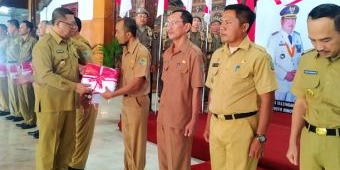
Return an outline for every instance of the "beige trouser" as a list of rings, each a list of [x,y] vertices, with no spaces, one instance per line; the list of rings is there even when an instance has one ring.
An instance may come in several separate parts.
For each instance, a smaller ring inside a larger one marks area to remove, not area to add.
[[[337,136],[321,136],[317,134],[312,132],[308,132],[307,128],[303,128],[301,136],[300,149],[300,170],[340,170],[340,135],[338,130]]]
[[[13,81],[12,78],[8,77],[8,89],[9,101],[9,105],[10,111],[12,116],[21,117],[22,117],[22,115],[20,111],[19,106],[17,86]]]
[[[177,129],[167,126],[161,124],[157,124],[157,142],[158,154],[159,164],[160,170],[191,170],[191,155],[192,141],[192,137],[188,137],[184,136],[184,129]]]
[[[75,142],[75,146],[74,151],[72,156],[72,160],[69,166],[73,168],[80,169],[84,169],[86,164],[87,159],[88,157],[92,139],[96,120],[98,109],[97,110],[98,107],[94,105],[90,105],[86,110],[84,113],[84,109],[77,109],[76,120],[76,127]]]
[[[75,142],[75,123],[76,111],[75,111],[51,112],[47,113],[45,112],[41,112],[37,113],[37,116],[39,124],[39,139],[37,144],[36,153],[36,170],[68,170],[68,165],[71,160]]]
[[[124,97],[123,100],[122,116],[121,118],[122,122],[122,126],[123,138],[125,148],[124,153],[124,160],[125,170],[144,170],[146,158],[146,151],[147,129],[147,120],[149,112],[149,105],[150,101],[147,95],[137,97]]]
[[[256,131],[258,119],[256,114],[255,116],[233,120],[225,120],[217,118],[214,116],[211,117],[210,127],[209,144],[210,150],[211,164],[212,170],[256,170],[257,166],[258,160],[249,157],[249,149],[250,145],[254,138],[254,135]]]
[[[23,84],[17,85],[18,97],[20,111],[24,119],[25,123],[31,125],[35,125],[36,123],[36,116],[34,110],[35,99],[33,87],[32,83],[27,83],[29,84]]]
[[[10,112],[9,111],[9,104],[8,87],[8,82],[7,77],[0,77],[0,111]]]

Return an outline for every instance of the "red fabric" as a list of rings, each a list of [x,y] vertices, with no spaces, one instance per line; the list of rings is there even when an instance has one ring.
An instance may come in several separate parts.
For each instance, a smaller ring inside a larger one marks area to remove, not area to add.
[[[121,4],[121,0],[116,0],[117,5],[118,4]]]
[[[257,170],[298,170],[299,168],[289,163],[285,156],[288,146],[290,132],[291,118],[291,114],[273,112],[270,124],[267,132],[267,136],[268,140],[265,146],[265,155],[260,159]],[[192,170],[210,170],[210,163],[209,161],[210,157],[209,152],[209,145],[205,142],[203,138],[203,134],[206,122],[207,114],[200,114],[197,124],[197,128],[195,132],[194,137],[192,149],[192,156],[201,160],[206,161],[200,164],[192,165]],[[148,120],[148,131],[147,140],[156,143],[156,124],[157,114],[151,113]]]
[[[98,77],[109,78],[113,78],[117,80],[118,80],[119,75],[119,71],[116,69],[111,68],[107,67],[105,67],[98,65],[89,63],[87,64],[86,64],[84,68],[84,72],[83,75],[89,75]]]

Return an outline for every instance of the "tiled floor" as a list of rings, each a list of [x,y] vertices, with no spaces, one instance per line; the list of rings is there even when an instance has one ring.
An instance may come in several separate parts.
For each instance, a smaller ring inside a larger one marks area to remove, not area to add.
[[[122,134],[118,129],[118,124],[121,106],[121,98],[117,98],[109,101],[103,100],[101,102],[92,144],[86,168],[88,170],[123,170],[123,150],[124,148],[122,138]],[[37,140],[27,134],[27,132],[35,130],[36,129],[23,130],[15,126],[15,123],[7,120],[3,117],[0,117],[0,170],[35,170],[35,147]],[[157,149],[155,144],[148,142],[147,146],[146,165],[145,170],[157,170],[158,166]],[[196,159],[192,159],[192,165],[201,161]]]

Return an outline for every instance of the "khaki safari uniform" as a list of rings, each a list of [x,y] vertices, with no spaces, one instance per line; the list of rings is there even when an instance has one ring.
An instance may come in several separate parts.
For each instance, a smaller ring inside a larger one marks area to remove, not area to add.
[[[122,121],[122,125],[123,139],[125,148],[124,155],[124,160],[125,170],[143,170],[145,166],[146,147],[147,127],[147,120],[149,109],[150,99],[149,101],[148,93],[150,93],[150,59],[151,61],[150,53],[146,47],[139,42],[139,40],[135,40],[130,46],[123,49],[121,77],[120,81],[121,86],[125,86],[131,83],[134,78],[145,77],[145,83],[141,89],[135,92],[129,94],[125,94],[123,100],[122,115],[121,117]]]
[[[319,56],[316,50],[312,50],[302,56],[300,62],[292,87],[292,93],[298,97],[304,98],[307,102],[306,112],[304,116],[305,122],[305,127],[302,131],[300,145],[300,169],[305,170],[340,169],[339,155],[340,151],[340,91],[336,89],[340,86],[340,59],[340,54],[332,59]]]
[[[255,170],[257,165],[258,160],[249,157],[249,146],[253,139],[257,129],[258,119],[258,115],[250,116],[250,112],[254,114],[258,111],[260,104],[259,95],[273,91],[278,87],[276,80],[275,75],[270,56],[266,53],[264,49],[250,42],[247,36],[237,48],[238,49],[231,54],[228,44],[217,50],[213,55],[210,63],[206,85],[210,88],[211,92],[209,109],[212,114],[210,125],[210,135],[209,139],[212,170]],[[242,114],[249,114],[248,117],[237,119],[234,118],[236,114]],[[230,119],[225,119],[225,115],[230,115]]]
[[[53,29],[49,34],[45,35],[42,39],[37,42],[32,53],[33,58],[32,62],[34,71],[35,86],[36,94],[35,109],[39,124],[39,140],[37,145],[36,158],[36,170],[51,170],[55,169],[66,170],[71,159],[74,146],[75,126],[76,110],[79,105],[79,94],[75,93],[76,84],[79,80],[78,62],[79,58],[71,39],[63,40]]]
[[[9,36],[7,40],[5,50],[6,48],[7,66],[14,66],[12,65],[16,66],[18,65],[19,53],[18,53],[20,50],[20,38],[22,38],[18,35],[12,35],[14,36]],[[10,111],[12,116],[18,117],[22,117],[22,113],[20,112],[18,94],[17,90],[17,86],[14,82],[12,76],[9,76],[9,72],[8,74],[8,87],[9,103]]]
[[[0,111],[9,112],[9,103],[8,90],[8,86],[7,75],[2,75],[4,76],[0,77]],[[4,37],[0,38],[0,63],[4,65],[6,65],[7,61],[6,62],[5,48],[7,41],[7,37]]]
[[[25,84],[21,84],[17,85],[18,94],[18,98],[20,111],[23,117],[26,124],[31,125],[35,125],[36,123],[36,116],[34,111],[34,107],[35,97],[32,83],[29,83]],[[34,37],[30,36],[28,36],[25,40],[22,38],[20,38],[20,56],[18,60],[18,64],[25,62],[31,62],[32,60],[32,51],[34,46],[37,41]]]
[[[159,162],[160,170],[187,170],[191,169],[190,164],[191,157],[192,137],[188,137],[184,136],[185,127],[190,121],[192,117],[192,99],[193,89],[203,87],[204,83],[203,76],[203,54],[199,48],[188,40],[187,39],[179,50],[180,51],[173,51],[174,46],[173,44],[164,52],[163,59],[163,72],[162,76],[163,84],[163,90],[161,96],[158,116],[157,121],[157,142]]]
[[[97,115],[98,111],[98,104],[90,104],[87,108],[82,107],[78,109],[77,108],[76,119],[75,147],[73,153],[71,162],[68,166],[77,169],[84,169],[86,165],[86,161],[87,161],[92,140]],[[70,39],[72,39],[78,54],[84,64],[88,62],[92,62],[91,59],[92,55],[92,51],[87,40],[78,34]],[[95,94],[98,95],[100,94]]]

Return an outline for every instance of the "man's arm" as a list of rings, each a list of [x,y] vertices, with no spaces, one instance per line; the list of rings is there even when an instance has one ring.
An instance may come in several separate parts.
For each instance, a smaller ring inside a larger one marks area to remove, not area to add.
[[[202,88],[198,87],[197,87],[193,89],[192,100],[192,117],[189,123],[186,125],[185,130],[184,136],[186,136],[191,137],[194,133],[195,126],[197,121],[199,112],[201,107],[201,94]]]
[[[208,109],[207,121],[206,122],[205,130],[203,134],[203,136],[206,142],[209,142],[210,126],[210,122],[212,114],[212,112]],[[210,100],[211,92],[211,88],[210,90],[208,100],[208,107],[210,104]]]
[[[129,94],[136,91],[140,90],[143,86],[146,80],[146,78],[144,77],[136,77],[130,82],[132,83],[127,84],[127,85],[120,88],[113,92],[109,91],[106,87],[106,91],[101,95],[106,99],[108,99],[116,97],[121,95],[128,94]]]
[[[304,121],[303,117],[306,111],[307,104],[306,100],[302,97],[298,97],[295,102],[292,115],[292,120],[290,137],[289,141],[289,145],[286,156],[292,164],[297,165],[298,165],[299,160],[297,159],[299,158],[298,151],[298,142],[302,129],[304,125]]]
[[[260,94],[261,103],[259,111],[259,117],[258,126],[256,131],[256,135],[257,134],[265,135],[267,130],[272,111],[273,106],[274,102],[274,91],[270,92],[268,92],[266,93]],[[254,138],[251,144],[249,154],[250,157],[259,159],[263,154],[264,147],[264,143],[262,143],[254,137]]]

